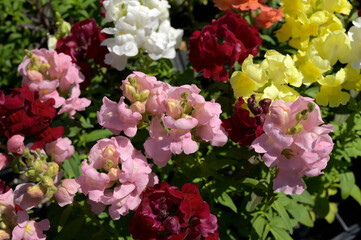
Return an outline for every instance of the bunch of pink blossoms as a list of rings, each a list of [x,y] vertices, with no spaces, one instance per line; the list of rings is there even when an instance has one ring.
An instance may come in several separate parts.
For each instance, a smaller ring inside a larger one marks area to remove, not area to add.
[[[0,239],[4,239],[21,240],[19,239],[43,240],[47,238],[43,232],[44,230],[48,230],[50,228],[50,224],[48,219],[41,220],[40,222],[36,222],[33,220],[29,220],[29,215],[18,206],[14,202],[14,193],[12,189],[3,189],[4,182],[0,181]]]
[[[18,68],[19,73],[23,76],[23,84],[27,84],[31,91],[39,93],[39,98],[42,102],[52,98],[55,100],[54,108],[62,107],[58,113],[59,114],[67,112],[71,118],[77,111],[82,111],[90,105],[91,101],[85,98],[79,98],[80,94],[80,89],[79,84],[84,81],[84,77],[77,66],[72,62],[71,57],[65,54],[45,49],[34,49],[36,50],[29,51]],[[70,95],[67,98],[62,97]]]
[[[200,141],[204,140],[214,146],[223,146],[227,141],[227,136],[221,124],[222,122],[219,117],[222,111],[220,105],[213,100],[208,102],[199,94],[200,90],[194,85],[185,85],[178,87],[173,87],[166,83],[159,81],[155,78],[140,72],[134,72],[123,81],[121,88],[123,91],[124,97],[121,97],[119,103],[114,102],[105,97],[103,99],[103,104],[98,114],[98,123],[118,135],[122,130],[128,137],[133,137],[136,133],[138,128],[144,127],[150,124],[149,129],[150,136],[144,144],[145,150],[148,157],[153,159],[155,164],[162,167],[166,165],[171,158],[172,154],[182,154],[180,153],[190,154],[196,152],[198,148],[197,142],[194,140]],[[125,97],[131,102],[130,108],[124,101]]]
[[[104,210],[106,205],[110,205],[109,209],[109,213],[112,219],[116,220],[127,214],[129,210],[135,210],[141,202],[140,195],[146,187],[151,187],[158,182],[157,176],[151,172],[151,168],[143,154],[135,149],[128,138],[120,136],[109,139],[103,139],[98,141],[92,148],[89,155],[89,164],[84,159],[81,169],[83,176],[79,176],[76,180],[80,185],[80,190],[83,194],[88,195],[89,203],[92,207],[93,212],[99,214]]]
[[[293,103],[286,103],[281,100],[273,102],[270,108],[270,115],[267,116],[263,126],[264,133],[259,137],[254,140],[251,146],[257,152],[263,154],[262,158],[268,167],[278,166],[278,173],[273,182],[273,189],[278,192],[283,192],[287,194],[300,194],[304,191],[305,185],[301,178],[305,175],[311,177],[322,174],[321,170],[325,168],[330,157],[329,155],[333,147],[333,143],[331,138],[328,134],[333,131],[333,125],[319,125],[324,123],[321,116],[319,107],[313,101],[313,99],[305,97],[299,97],[299,99]]]

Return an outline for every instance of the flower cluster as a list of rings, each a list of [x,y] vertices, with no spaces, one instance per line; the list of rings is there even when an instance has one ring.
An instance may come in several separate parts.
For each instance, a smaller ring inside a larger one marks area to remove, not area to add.
[[[304,85],[309,86],[315,82],[321,85],[320,91],[317,93],[316,102],[321,105],[333,107],[337,107],[341,104],[345,105],[349,101],[350,97],[349,93],[341,90],[360,89],[360,70],[352,68],[351,63],[356,64],[358,48],[352,39],[357,36],[354,32],[356,28],[351,29],[347,37],[341,21],[337,16],[336,13],[347,15],[350,13],[352,6],[347,0],[308,2],[309,1],[294,1],[284,0],[282,3],[282,11],[284,12],[286,23],[276,32],[276,36],[282,41],[288,41],[288,44],[299,51],[291,57],[295,60],[295,65],[303,77],[302,81]],[[336,74],[327,74],[338,61],[347,65],[339,70]],[[353,43],[351,48],[351,39]]]
[[[133,210],[137,208],[141,200],[140,195],[146,187],[150,187],[158,182],[157,176],[151,172],[151,168],[143,154],[135,149],[128,138],[120,136],[109,139],[103,139],[98,141],[91,149],[89,155],[89,165],[85,159],[81,167],[81,171],[84,175],[79,177],[75,180],[80,186],[79,191],[88,196],[90,204],[94,212],[98,214],[104,210],[106,205],[110,205],[109,209],[109,213],[112,219],[116,220],[127,214],[129,210]],[[72,198],[71,190],[75,191],[76,187],[71,183],[67,185],[63,182],[62,186]],[[66,202],[66,195],[61,202]]]
[[[234,62],[238,61],[241,65],[248,56],[250,54],[254,56],[258,53],[258,47],[262,44],[262,40],[255,26],[250,27],[246,20],[242,18],[241,14],[236,14],[230,11],[226,11],[225,15],[206,26],[200,31],[194,31],[189,40],[189,59],[192,63],[193,69],[198,72],[203,72],[204,78],[213,78],[219,81],[227,81],[229,77],[229,73],[226,69],[226,65],[228,62],[230,68],[234,67]]]
[[[63,53],[69,55],[74,63],[76,63],[80,68],[80,70],[85,77],[85,81],[80,84],[81,88],[83,89],[90,84],[90,81],[95,74],[91,66],[88,62],[89,59],[91,59],[102,67],[109,67],[104,62],[105,56],[108,52],[107,48],[99,45],[106,39],[107,35],[101,32],[101,28],[97,26],[94,19],[87,19],[77,22],[73,25],[69,34],[63,38],[57,40],[56,48],[55,50],[59,53]]]
[[[297,69],[293,60],[290,55],[284,55],[274,50],[268,50],[265,54],[265,58],[261,63],[257,64],[253,63],[253,56],[250,55],[244,62],[242,66],[242,71],[235,71],[232,75],[230,82],[234,91],[234,96],[238,98],[240,97],[247,98],[254,94],[255,94],[258,99],[268,98],[272,100],[276,100],[281,99],[287,102],[293,102],[299,97],[299,93],[289,86],[287,84],[297,87],[301,87],[303,77],[299,70]]]
[[[18,206],[14,202],[14,194],[13,190],[8,188],[4,189],[3,190],[5,183],[0,180],[0,239],[6,239],[19,240],[23,239],[44,240],[46,239],[46,236],[42,233],[50,228],[50,224],[48,219],[41,220],[40,222],[36,222],[33,220],[29,220],[29,215]]]
[[[53,99],[49,99],[42,102],[39,98],[37,92],[32,92],[25,82],[22,88],[12,89],[11,93],[6,95],[0,90],[0,136],[5,136],[8,140],[8,150],[15,154],[21,155],[24,148],[24,137],[34,137],[35,141],[31,147],[32,149],[43,148],[45,144],[54,141],[63,135],[63,127],[59,127],[51,128],[50,125],[53,119],[56,115],[56,109],[52,106],[56,103]]]
[[[24,59],[18,68],[19,73],[23,76],[23,84],[27,84],[32,92],[38,92],[40,101],[45,101],[53,98],[55,101],[54,107],[57,108],[61,107],[59,114],[67,112],[71,118],[75,113],[75,111],[83,111],[86,107],[90,105],[91,101],[85,98],[79,98],[80,93],[79,84],[84,81],[84,77],[68,55],[45,49],[35,49],[37,50],[28,51]],[[70,91],[71,91],[70,97],[66,99],[63,96],[69,95]]]
[[[249,111],[245,108],[241,107],[245,102],[241,96],[238,101],[234,106],[235,114],[230,118],[223,120],[222,125],[228,133],[231,140],[238,143],[242,146],[248,146],[258,137],[263,133],[263,124],[266,116],[269,110],[269,106],[271,103],[271,99],[263,99],[259,102],[259,106],[256,105],[255,95],[252,95],[248,100],[247,104]],[[255,117],[250,116],[250,110],[254,116]]]
[[[281,21],[284,16],[280,8],[276,9],[268,6],[262,3],[266,0],[213,0],[215,6],[221,10],[238,9],[242,11],[251,11],[255,12],[257,9],[261,9],[258,15],[255,19],[255,24],[260,28],[266,29],[272,26],[274,22]]]
[[[179,47],[184,30],[175,29],[170,25],[168,9],[170,7],[168,1],[164,0],[146,0],[142,1],[124,0],[107,0],[102,3],[106,11],[105,18],[105,22],[114,22],[115,28],[106,28],[102,31],[108,34],[115,35],[113,38],[109,38],[102,42],[102,45],[107,46],[109,52],[106,56],[105,62],[110,65],[119,70],[124,70],[128,57],[133,57],[143,50],[145,50],[151,59],[156,60],[163,58],[171,59],[175,57],[175,48]]]
[[[262,135],[254,140],[251,146],[257,152],[263,154],[262,158],[268,167],[278,166],[278,173],[273,182],[273,189],[278,192],[283,192],[287,194],[301,194],[304,190],[305,185],[302,179],[303,175],[312,177],[322,174],[321,170],[325,168],[330,157],[329,155],[333,147],[333,143],[331,138],[328,134],[333,130],[333,125],[319,125],[324,123],[322,119],[319,107],[313,103],[313,99],[304,97],[300,97],[298,100],[292,103],[286,103],[281,100],[273,102],[270,108],[270,115],[267,116],[263,126],[264,132]]]
[[[151,188],[147,188],[142,194],[142,201],[137,209],[134,217],[130,223],[130,232],[135,239],[145,240],[148,239],[189,239],[212,240],[218,239],[218,234],[217,230],[218,226],[216,216],[210,213],[209,205],[202,198],[196,185],[188,183],[183,186],[180,192],[177,187],[171,186],[167,183],[163,182]]]
[[[40,204],[49,201],[53,196],[59,184],[59,180],[61,179],[63,172],[59,172],[59,165],[54,162],[47,162],[47,156],[43,150],[38,149],[35,151],[25,149],[22,156],[24,161],[22,159],[23,166],[26,167],[24,176],[30,181],[28,182],[17,185],[14,191],[14,202],[18,205],[25,210],[29,210],[36,207]]]
[[[178,87],[173,87],[166,83],[157,80],[140,72],[135,72],[124,79],[121,88],[125,96],[120,99],[119,103],[114,102],[105,97],[103,99],[103,104],[98,114],[98,123],[118,135],[122,130],[127,136],[132,137],[136,134],[138,127],[143,127],[149,124],[149,117],[152,117],[149,129],[150,136],[144,144],[146,154],[159,166],[165,166],[170,159],[173,153],[178,154],[184,153],[189,154],[196,152],[198,148],[197,142],[192,139],[203,140],[209,142],[214,146],[221,146],[226,143],[227,137],[221,125],[221,121],[219,118],[221,111],[220,105],[213,100],[208,102],[199,94],[200,90],[194,85],[185,85]],[[130,108],[124,101],[125,97],[131,102]]]

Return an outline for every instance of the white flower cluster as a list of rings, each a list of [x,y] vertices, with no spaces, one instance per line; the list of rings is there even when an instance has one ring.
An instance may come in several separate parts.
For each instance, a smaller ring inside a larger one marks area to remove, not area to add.
[[[343,59],[342,58],[343,62],[347,62],[347,63],[351,62],[352,67],[355,69],[361,69],[361,16],[354,21],[353,22],[354,26],[353,26],[349,29],[348,34],[351,44],[351,54],[347,57]]]
[[[169,4],[167,0],[107,0],[102,3],[106,11],[105,22],[114,22],[115,28],[106,28],[102,31],[115,36],[102,41],[102,45],[106,45],[110,53],[105,56],[105,63],[110,65],[119,70],[123,70],[126,65],[128,57],[135,57],[141,49],[146,51],[151,59],[156,60],[163,58],[171,59],[175,57],[175,48],[179,47],[183,34],[183,30],[175,29],[170,25],[168,8],[170,8]]]

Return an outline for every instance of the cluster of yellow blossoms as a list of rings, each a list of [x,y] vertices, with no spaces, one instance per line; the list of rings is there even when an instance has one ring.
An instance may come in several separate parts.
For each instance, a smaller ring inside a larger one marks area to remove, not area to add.
[[[358,59],[357,53],[361,52],[361,43],[352,40],[353,33],[347,35],[341,21],[335,14],[349,15],[352,5],[346,0],[282,0],[281,5],[286,21],[276,33],[277,38],[281,41],[288,41],[288,44],[297,50],[293,56],[283,55],[273,50],[266,51],[264,60],[259,64],[254,64],[251,57],[247,58],[243,64],[241,72],[235,72],[230,80],[236,97],[242,96],[246,98],[255,93],[261,98],[269,98],[275,100],[281,99],[287,102],[294,101],[300,95],[290,86],[297,87],[304,85],[309,86],[317,81],[321,87],[316,96],[317,103],[325,106],[336,107],[349,101],[350,96],[347,90],[361,90],[361,80],[360,69],[353,67]],[[334,65],[338,62],[342,63],[344,67],[336,71]]]

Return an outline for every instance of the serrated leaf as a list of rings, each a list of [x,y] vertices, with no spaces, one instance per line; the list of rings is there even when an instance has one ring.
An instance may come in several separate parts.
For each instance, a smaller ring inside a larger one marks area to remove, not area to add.
[[[277,212],[281,218],[287,228],[292,235],[293,231],[289,216],[285,209],[283,205],[282,206],[278,200],[276,200],[273,204],[272,206]]]
[[[341,194],[342,199],[345,199],[350,195],[353,188],[355,184],[355,177],[353,173],[354,172],[348,172],[344,173],[339,173],[340,182]]]
[[[89,133],[85,138],[85,142],[92,142],[96,141],[100,139],[106,138],[113,135],[113,133],[107,129],[102,129],[98,130],[95,130]]]
[[[350,194],[361,206],[361,192],[359,187],[355,184],[352,189]]]
[[[237,208],[234,203],[231,197],[225,192],[223,192],[222,195],[217,198],[218,202],[223,205],[228,207],[236,213],[237,213]]]

